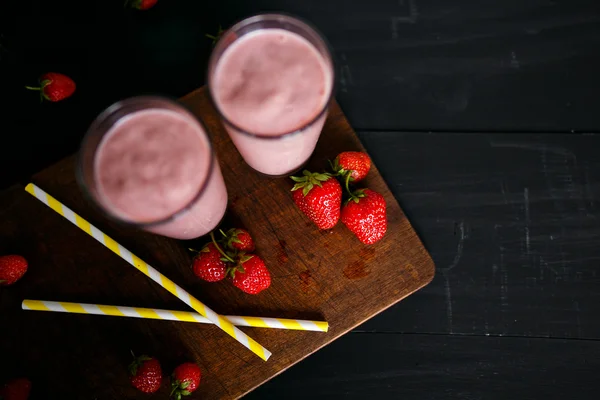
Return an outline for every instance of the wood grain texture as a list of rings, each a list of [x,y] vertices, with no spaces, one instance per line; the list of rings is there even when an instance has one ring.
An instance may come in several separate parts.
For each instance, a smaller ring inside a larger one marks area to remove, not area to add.
[[[0,373],[7,376],[21,370],[40,382],[36,385],[50,397],[62,391],[91,394],[100,398],[129,398],[137,394],[127,381],[126,372],[130,349],[137,353],[148,353],[161,359],[166,374],[179,362],[190,359],[199,363],[204,373],[203,383],[194,398],[237,398],[428,283],[434,276],[433,263],[375,166],[363,184],[383,194],[388,204],[389,229],[383,240],[372,246],[364,246],[341,224],[327,232],[319,232],[294,205],[290,196],[291,180],[268,178],[257,174],[244,164],[219,122],[203,90],[199,90],[181,100],[208,125],[229,192],[230,208],[224,224],[245,226],[255,238],[258,252],[266,261],[273,276],[272,288],[258,296],[245,295],[227,282],[211,284],[197,280],[190,271],[191,256],[186,248],[200,245],[203,240],[184,242],[130,230],[106,221],[84,201],[74,179],[74,159],[69,158],[36,175],[32,181],[68,206],[220,313],[292,318],[325,319],[331,325],[328,333],[243,329],[274,354],[266,364],[215,327],[184,323],[117,319],[108,317],[27,312],[19,310],[23,298],[180,309],[186,309],[178,300],[18,187],[13,188],[0,197],[1,234],[0,253],[21,253],[30,260],[31,268],[25,279],[16,286],[1,292]],[[326,168],[327,160],[343,150],[363,150],[362,146],[338,106],[334,104],[309,168]],[[39,359],[52,360],[52,369],[37,363]],[[369,351],[357,347],[356,352]]]

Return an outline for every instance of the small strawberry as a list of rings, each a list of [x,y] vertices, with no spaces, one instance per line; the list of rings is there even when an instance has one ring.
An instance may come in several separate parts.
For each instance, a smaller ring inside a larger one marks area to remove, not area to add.
[[[32,87],[26,86],[27,89],[32,90],[40,91],[40,100],[46,99],[52,102],[57,102],[65,99],[71,96],[75,92],[76,86],[74,81],[67,76],[59,73],[50,72],[41,76],[40,81],[40,87]]]
[[[177,400],[181,400],[182,396],[188,396],[198,388],[201,378],[201,370],[195,363],[187,362],[176,367],[172,375],[171,384],[171,396]]]
[[[258,256],[251,254],[241,254],[239,262],[236,266],[229,269],[229,273],[233,279],[233,285],[245,292],[249,294],[257,294],[270,286],[271,282],[271,277],[269,272],[265,265],[264,261]]]
[[[342,195],[342,190],[338,181],[329,174],[325,173],[312,173],[305,170],[302,177],[291,177],[296,183],[292,189],[293,193],[293,200],[302,212],[306,215],[316,224],[318,228],[323,230],[333,228],[339,220]]]
[[[249,233],[245,229],[237,228],[233,228],[225,233],[225,238],[227,247],[233,250],[248,252],[254,251],[255,247],[253,240]]]
[[[369,189],[362,189],[353,193],[351,197],[341,210],[341,220],[357,237],[360,241],[366,244],[372,244],[380,240],[385,234],[387,229],[386,202],[382,195]]]
[[[11,285],[18,281],[26,272],[28,268],[28,264],[25,258],[21,256],[17,255],[9,255],[5,256],[0,256],[0,286],[6,286]]]
[[[157,359],[144,355],[136,358],[129,366],[130,380],[133,386],[144,393],[154,393],[159,389],[162,382],[162,372],[160,364]]]
[[[5,400],[28,400],[31,389],[32,383],[26,378],[20,378],[11,381],[5,384],[0,390],[0,399]]]
[[[155,6],[158,1],[159,0],[126,0],[125,5],[129,5],[130,7],[135,8],[141,10],[147,10]]]
[[[216,282],[225,278],[226,274],[226,264],[220,253],[214,243],[210,243],[205,246],[202,249],[193,260],[193,272],[199,278],[209,282]]]
[[[365,152],[350,151],[339,153],[334,161],[332,167],[335,173],[340,176],[345,177],[348,173],[350,176],[350,181],[354,182],[358,182],[364,179],[370,170],[371,162],[370,158]]]

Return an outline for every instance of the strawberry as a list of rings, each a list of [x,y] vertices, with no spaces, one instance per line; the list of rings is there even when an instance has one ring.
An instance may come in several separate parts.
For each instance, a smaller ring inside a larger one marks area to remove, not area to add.
[[[195,363],[187,362],[176,367],[172,375],[171,391],[171,395],[174,399],[179,400],[184,396],[188,396],[197,389],[201,378],[201,370]]]
[[[371,161],[368,155],[364,152],[350,151],[339,153],[339,155],[335,158],[332,168],[337,175],[344,177],[348,174],[350,175],[349,180],[353,182],[358,182],[364,179],[368,173],[371,165]]]
[[[28,268],[28,264],[25,258],[21,256],[17,255],[9,255],[5,256],[0,256],[0,286],[7,286],[13,284],[19,280],[26,272]]]
[[[40,81],[40,87],[32,87],[26,86],[27,89],[32,90],[40,91],[40,100],[46,99],[52,102],[57,102],[65,99],[71,96],[75,92],[76,86],[74,81],[67,76],[59,73],[50,72],[41,76]]]
[[[125,4],[137,9],[142,10],[147,10],[155,6],[158,1],[159,0],[127,0]]]
[[[241,254],[239,262],[236,266],[229,269],[229,273],[233,279],[233,285],[237,287],[246,293],[251,294],[257,294],[270,286],[271,282],[271,277],[269,272],[265,265],[264,261],[258,256],[251,254]]]
[[[228,231],[225,235],[225,239],[227,242],[227,247],[233,250],[248,252],[254,251],[255,247],[253,240],[249,233],[245,229],[237,228],[233,228]]]
[[[329,174],[325,173],[312,173],[305,170],[302,177],[291,177],[296,183],[292,189],[293,193],[293,200],[302,212],[306,215],[316,224],[319,229],[332,229],[337,223],[340,216],[340,210],[342,195],[342,190],[338,181]]]
[[[144,393],[154,393],[159,389],[162,381],[162,372],[160,364],[158,360],[148,356],[144,355],[136,358],[129,366],[130,380],[133,386]]]
[[[11,381],[5,384],[0,390],[0,399],[5,400],[28,400],[31,389],[31,382],[26,378],[20,378]]]
[[[369,189],[362,189],[353,193],[341,212],[341,220],[357,237],[360,241],[366,244],[372,244],[378,241],[383,237],[387,230],[386,203],[382,195]]]
[[[214,243],[209,243],[200,251],[193,261],[193,272],[199,278],[209,282],[216,282],[225,278],[226,274],[226,264]]]

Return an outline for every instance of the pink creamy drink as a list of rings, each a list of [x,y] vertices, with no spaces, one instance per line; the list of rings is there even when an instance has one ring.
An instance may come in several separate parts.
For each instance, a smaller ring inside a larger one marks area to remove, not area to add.
[[[326,45],[317,33],[305,24],[289,17],[277,15],[262,15],[242,21],[225,34],[212,55],[209,70],[209,86],[211,94],[232,140],[247,163],[256,170],[265,174],[278,176],[295,172],[308,160],[316,145],[326,117],[327,106],[332,95],[333,73],[331,58]]]
[[[148,107],[127,113],[119,118],[107,129],[98,142],[94,156],[92,175],[94,188],[91,192],[97,203],[110,215],[120,220],[138,225],[144,229],[159,234],[179,239],[191,239],[208,233],[220,222],[226,210],[227,193],[217,160],[212,152],[209,140],[202,126],[192,115],[176,104],[167,102],[170,108]]]

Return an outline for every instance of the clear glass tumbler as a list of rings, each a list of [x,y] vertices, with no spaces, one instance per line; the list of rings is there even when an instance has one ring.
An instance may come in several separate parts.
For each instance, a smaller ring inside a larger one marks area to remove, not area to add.
[[[224,33],[216,45],[210,57],[207,80],[210,96],[234,144],[248,165],[261,173],[272,176],[286,176],[302,168],[313,152],[323,127],[334,90],[334,65],[329,47],[323,38],[313,27],[296,18],[279,14],[263,14],[250,17],[236,24]]]
[[[90,126],[82,142],[77,161],[77,180],[86,197],[108,218],[158,234],[178,239],[191,239],[207,234],[219,224],[225,213],[227,205],[227,192],[217,159],[203,125],[192,113],[176,102],[160,97],[144,97],[130,98],[112,105],[99,115]]]

